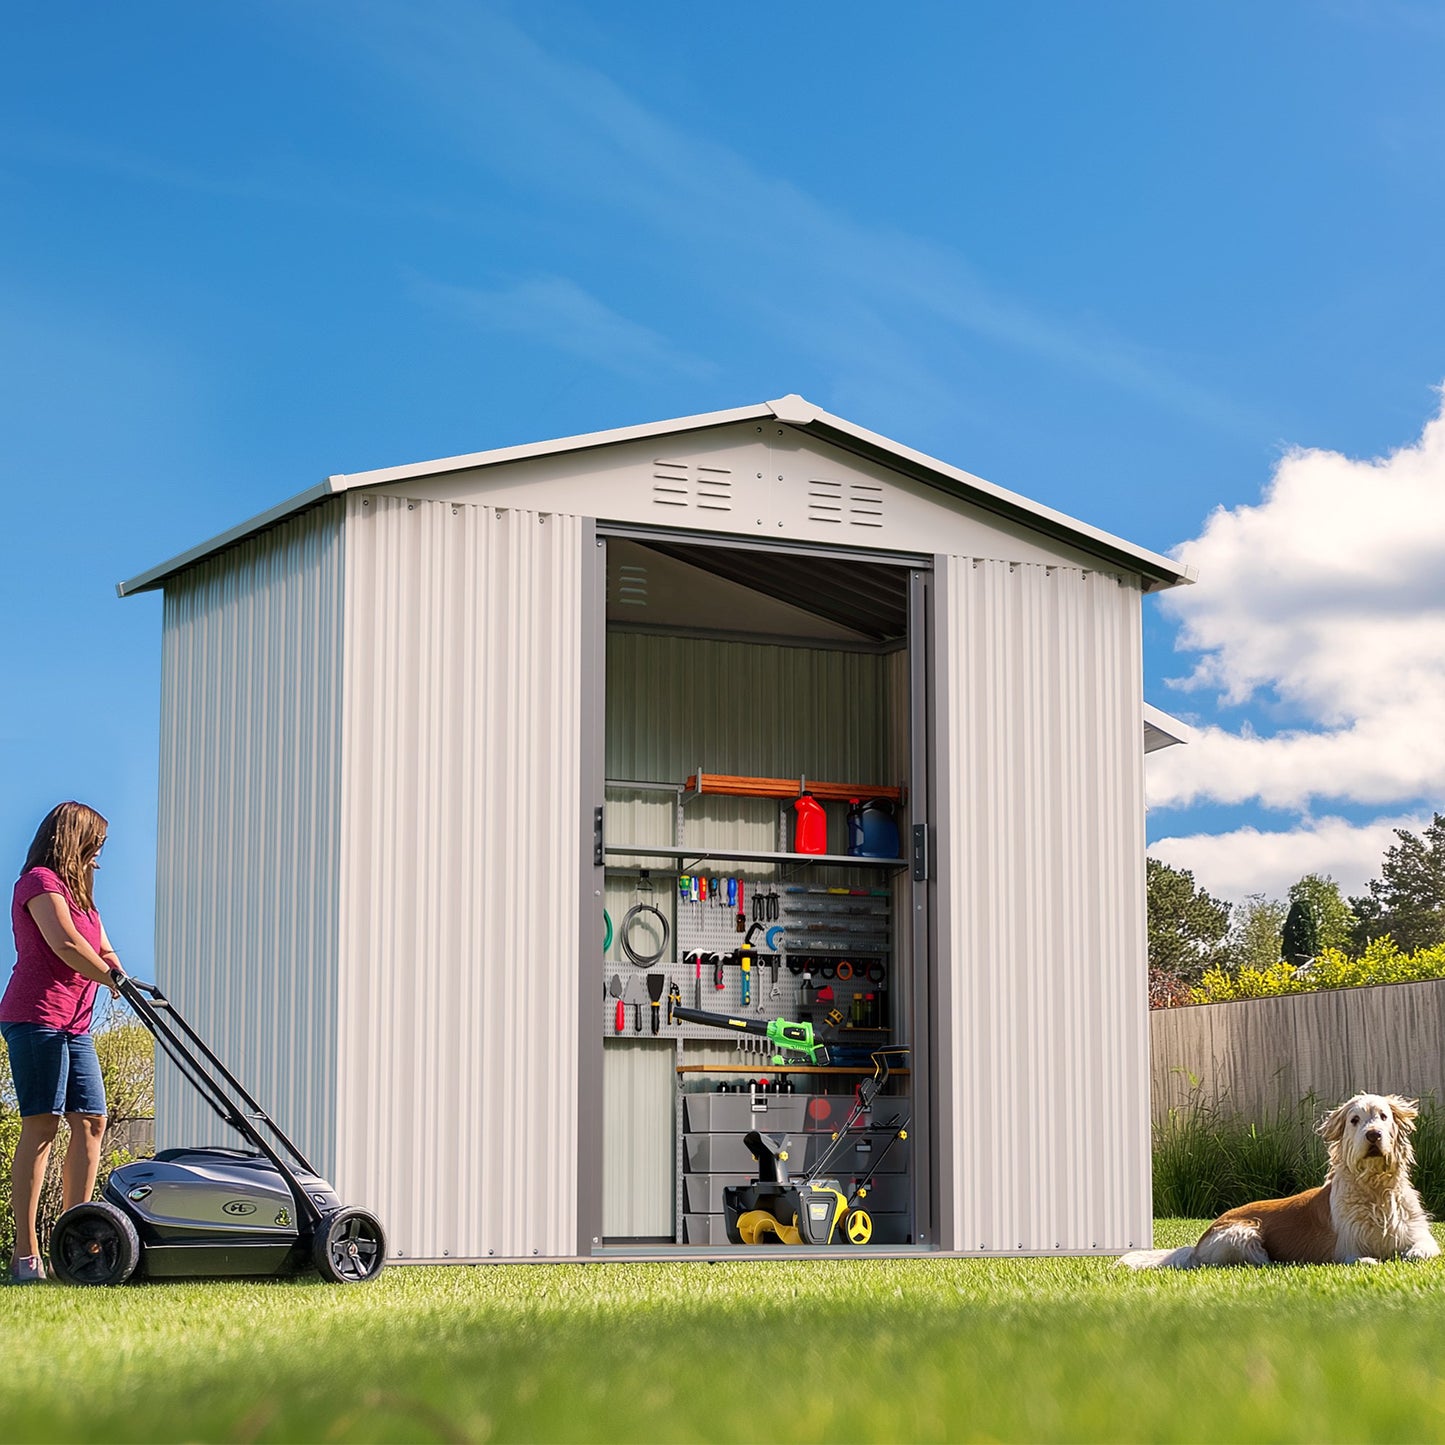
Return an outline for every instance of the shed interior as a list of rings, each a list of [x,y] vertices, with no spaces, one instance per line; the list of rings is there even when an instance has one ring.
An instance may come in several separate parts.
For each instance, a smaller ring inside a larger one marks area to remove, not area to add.
[[[926,898],[910,867],[911,826],[923,820],[916,780],[923,560],[764,548],[636,535],[606,537],[605,946],[597,1017],[603,1052],[602,1249],[804,1247],[826,1235],[841,1248],[918,1245],[927,1137],[919,1080]],[[763,1035],[769,1026],[809,1025],[827,1060]],[[822,809],[823,839],[800,837],[804,812]],[[786,1170],[791,1192],[751,1188]],[[712,1013],[714,1022],[682,1018],[678,1009]]]

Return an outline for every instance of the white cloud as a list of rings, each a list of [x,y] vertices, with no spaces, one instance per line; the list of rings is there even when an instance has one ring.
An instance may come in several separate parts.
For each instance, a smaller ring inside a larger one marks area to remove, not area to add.
[[[1342,799],[1378,805],[1409,804],[1445,793],[1445,407],[1444,402],[1417,442],[1380,459],[1355,460],[1330,451],[1295,449],[1280,462],[1259,506],[1215,511],[1201,536],[1177,549],[1178,558],[1199,569],[1200,583],[1168,594],[1163,605],[1180,620],[1179,648],[1201,654],[1193,673],[1178,686],[1215,693],[1226,703],[1261,702],[1290,716],[1293,725],[1272,735],[1203,725],[1190,745],[1160,753],[1147,770],[1150,806],[1182,806],[1206,800],[1302,809],[1313,799]]]
[[[1213,895],[1236,903],[1255,893],[1282,900],[1291,885],[1308,872],[1332,877],[1346,896],[1363,894],[1370,879],[1377,877],[1385,850],[1396,843],[1395,828],[1419,832],[1431,821],[1428,815],[1381,819],[1360,827],[1339,818],[1321,818],[1284,831],[1262,831],[1249,827],[1222,834],[1205,834],[1163,839],[1150,846],[1148,854],[1171,866],[1191,870],[1197,882]]]

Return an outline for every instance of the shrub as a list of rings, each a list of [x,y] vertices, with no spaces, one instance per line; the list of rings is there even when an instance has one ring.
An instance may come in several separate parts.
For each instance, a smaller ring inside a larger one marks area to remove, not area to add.
[[[108,1104],[107,1130],[103,1140],[97,1189],[103,1188],[111,1170],[138,1157],[132,1150],[131,1126],[137,1121],[154,1118],[154,1046],[150,1034],[138,1023],[113,1023],[96,1031],[94,1037]],[[7,1052],[0,1041],[0,1260],[8,1259],[14,1245],[10,1167],[21,1126]],[[69,1138],[68,1126],[62,1121],[51,1150],[37,1215],[42,1249],[46,1246],[51,1228],[60,1212],[62,1195],[61,1164]]]
[[[1195,1097],[1186,1108],[1172,1111],[1153,1131],[1153,1209],[1156,1217],[1212,1218],[1226,1210],[1261,1199],[1285,1197],[1322,1184],[1328,1164],[1327,1148],[1315,1129],[1327,1108],[1311,1093],[1292,1107],[1280,1106],[1271,1120],[1259,1121],[1235,1117]],[[1445,1113],[1430,1098],[1423,1102],[1413,1141],[1417,1161],[1412,1177],[1427,1211],[1438,1217],[1445,1211]]]
[[[1353,958],[1336,949],[1325,949],[1306,969],[1297,969],[1284,960],[1266,967],[1244,967],[1233,973],[1217,968],[1206,970],[1199,985],[1191,992],[1193,1003],[1214,1003],[1314,991],[1431,980],[1445,977],[1445,945],[1436,945],[1403,954],[1388,936],[1371,941],[1362,955]]]
[[[1256,1121],[1230,1116],[1199,1098],[1197,1094],[1185,1109],[1170,1109],[1167,1119],[1153,1130],[1153,1169],[1154,1213],[1160,1217],[1210,1218],[1237,1205],[1264,1198],[1283,1197],[1322,1183],[1327,1157],[1324,1143],[1313,1130],[1324,1111],[1312,1094],[1292,1108],[1280,1107],[1272,1120]]]

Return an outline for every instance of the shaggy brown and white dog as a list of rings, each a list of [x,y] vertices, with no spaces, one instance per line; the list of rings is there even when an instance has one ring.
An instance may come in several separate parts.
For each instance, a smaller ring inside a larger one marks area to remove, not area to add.
[[[1324,1184],[1291,1197],[1248,1204],[1221,1214],[1194,1245],[1172,1250],[1141,1250],[1123,1255],[1119,1262],[1133,1269],[1172,1268],[1279,1263],[1374,1263],[1391,1256],[1420,1261],[1441,1254],[1408,1173],[1415,1159],[1409,1138],[1418,1114],[1417,1103],[1394,1095],[1358,1094],[1331,1112],[1318,1127],[1329,1147],[1329,1166]]]

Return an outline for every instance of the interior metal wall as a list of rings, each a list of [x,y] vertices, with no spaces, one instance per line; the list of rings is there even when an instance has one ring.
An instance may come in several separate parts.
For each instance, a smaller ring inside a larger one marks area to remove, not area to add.
[[[167,584],[164,600],[155,977],[177,1006],[324,1173],[334,1155],[337,944],[337,871],[340,765],[342,540],[339,502],[303,515],[190,569]],[[157,1076],[157,1145],[239,1142],[167,1064]]]
[[[1128,1248],[1151,1238],[1142,766],[1140,593],[1132,582],[1099,572],[953,557],[939,560],[937,695],[939,817],[937,859],[940,1141],[944,1244],[962,1250],[1024,1252]]]
[[[339,1109],[336,1180],[341,1195],[370,1194],[400,1259],[568,1257],[577,1251],[578,901],[575,883],[581,803],[581,519],[562,515],[375,495],[347,499],[345,774],[341,809]]]

